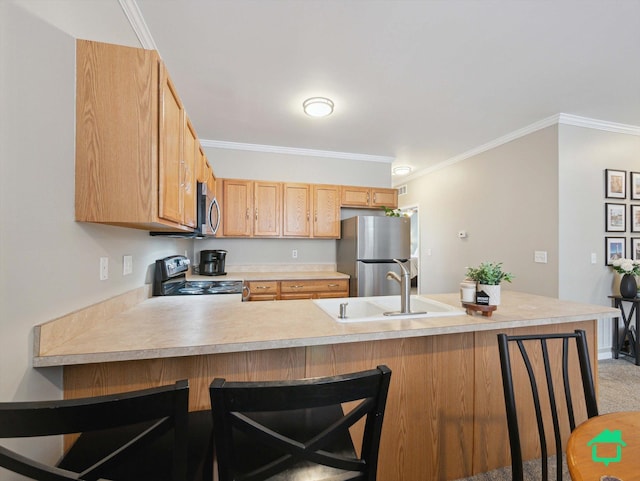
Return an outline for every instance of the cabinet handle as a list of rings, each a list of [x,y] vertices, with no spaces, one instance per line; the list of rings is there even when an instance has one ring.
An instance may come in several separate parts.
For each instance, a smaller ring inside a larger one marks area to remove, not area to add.
[[[371,202],[370,201],[370,195],[367,191],[367,203]]]
[[[249,219],[250,215],[249,208],[247,208],[246,211],[246,219]]]
[[[339,287],[339,284],[328,284],[328,287]]]
[[[310,218],[310,214],[308,210],[307,212],[307,222],[308,222]]]
[[[318,221],[317,210],[314,214],[314,220],[317,224]]]
[[[256,206],[255,213],[255,219],[257,222],[258,218],[258,209]]]
[[[376,195],[378,194],[374,193],[373,198],[373,202],[376,203]]]
[[[288,286],[293,289],[303,288],[305,286],[301,285],[290,285],[292,286]]]
[[[256,286],[253,288],[258,289],[269,289],[272,287],[270,286]]]

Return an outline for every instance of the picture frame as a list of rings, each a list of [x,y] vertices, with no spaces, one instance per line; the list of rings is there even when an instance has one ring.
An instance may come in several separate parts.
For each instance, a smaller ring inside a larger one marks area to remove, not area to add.
[[[626,245],[626,237],[605,237],[605,265],[609,266],[613,264],[613,261],[626,257],[626,253],[625,249]]]
[[[630,205],[629,207],[630,213],[629,211],[630,219],[630,231],[634,233],[640,233],[640,205]]]
[[[605,224],[606,232],[626,232],[626,204],[614,203],[605,203],[605,216],[606,222]]]
[[[629,184],[630,196],[630,200],[640,200],[640,172],[630,172]]]
[[[626,199],[626,182],[627,172],[623,170],[605,169],[605,198]]]
[[[630,241],[630,255],[631,259],[638,260],[640,260],[640,238],[631,238]]]

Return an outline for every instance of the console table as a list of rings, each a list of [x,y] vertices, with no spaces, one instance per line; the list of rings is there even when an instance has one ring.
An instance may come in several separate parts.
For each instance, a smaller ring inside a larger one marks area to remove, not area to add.
[[[640,339],[638,335],[640,332],[640,298],[624,298],[621,296],[609,296],[612,300],[613,307],[619,309],[624,326],[622,336],[620,336],[619,329],[619,317],[613,318],[614,323],[613,346],[613,358],[618,359],[620,353],[635,360],[635,364],[640,366]],[[620,350],[624,343],[628,339],[629,347],[628,351]],[[635,327],[631,324],[635,318]]]

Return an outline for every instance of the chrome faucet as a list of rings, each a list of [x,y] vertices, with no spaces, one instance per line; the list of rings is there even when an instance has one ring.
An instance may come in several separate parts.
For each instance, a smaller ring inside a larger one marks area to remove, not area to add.
[[[410,278],[411,278],[409,269],[405,266],[406,260],[392,259],[402,268],[402,278],[397,273],[390,271],[386,274],[386,278],[396,280],[401,286],[401,307],[400,314],[407,314],[411,313],[410,304]]]

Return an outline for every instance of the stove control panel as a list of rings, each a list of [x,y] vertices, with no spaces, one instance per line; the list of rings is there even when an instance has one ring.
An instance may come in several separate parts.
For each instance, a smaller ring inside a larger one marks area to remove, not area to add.
[[[178,255],[167,257],[155,262],[160,265],[159,267],[161,268],[164,280],[174,277],[183,273],[187,272],[190,261],[187,257]]]

